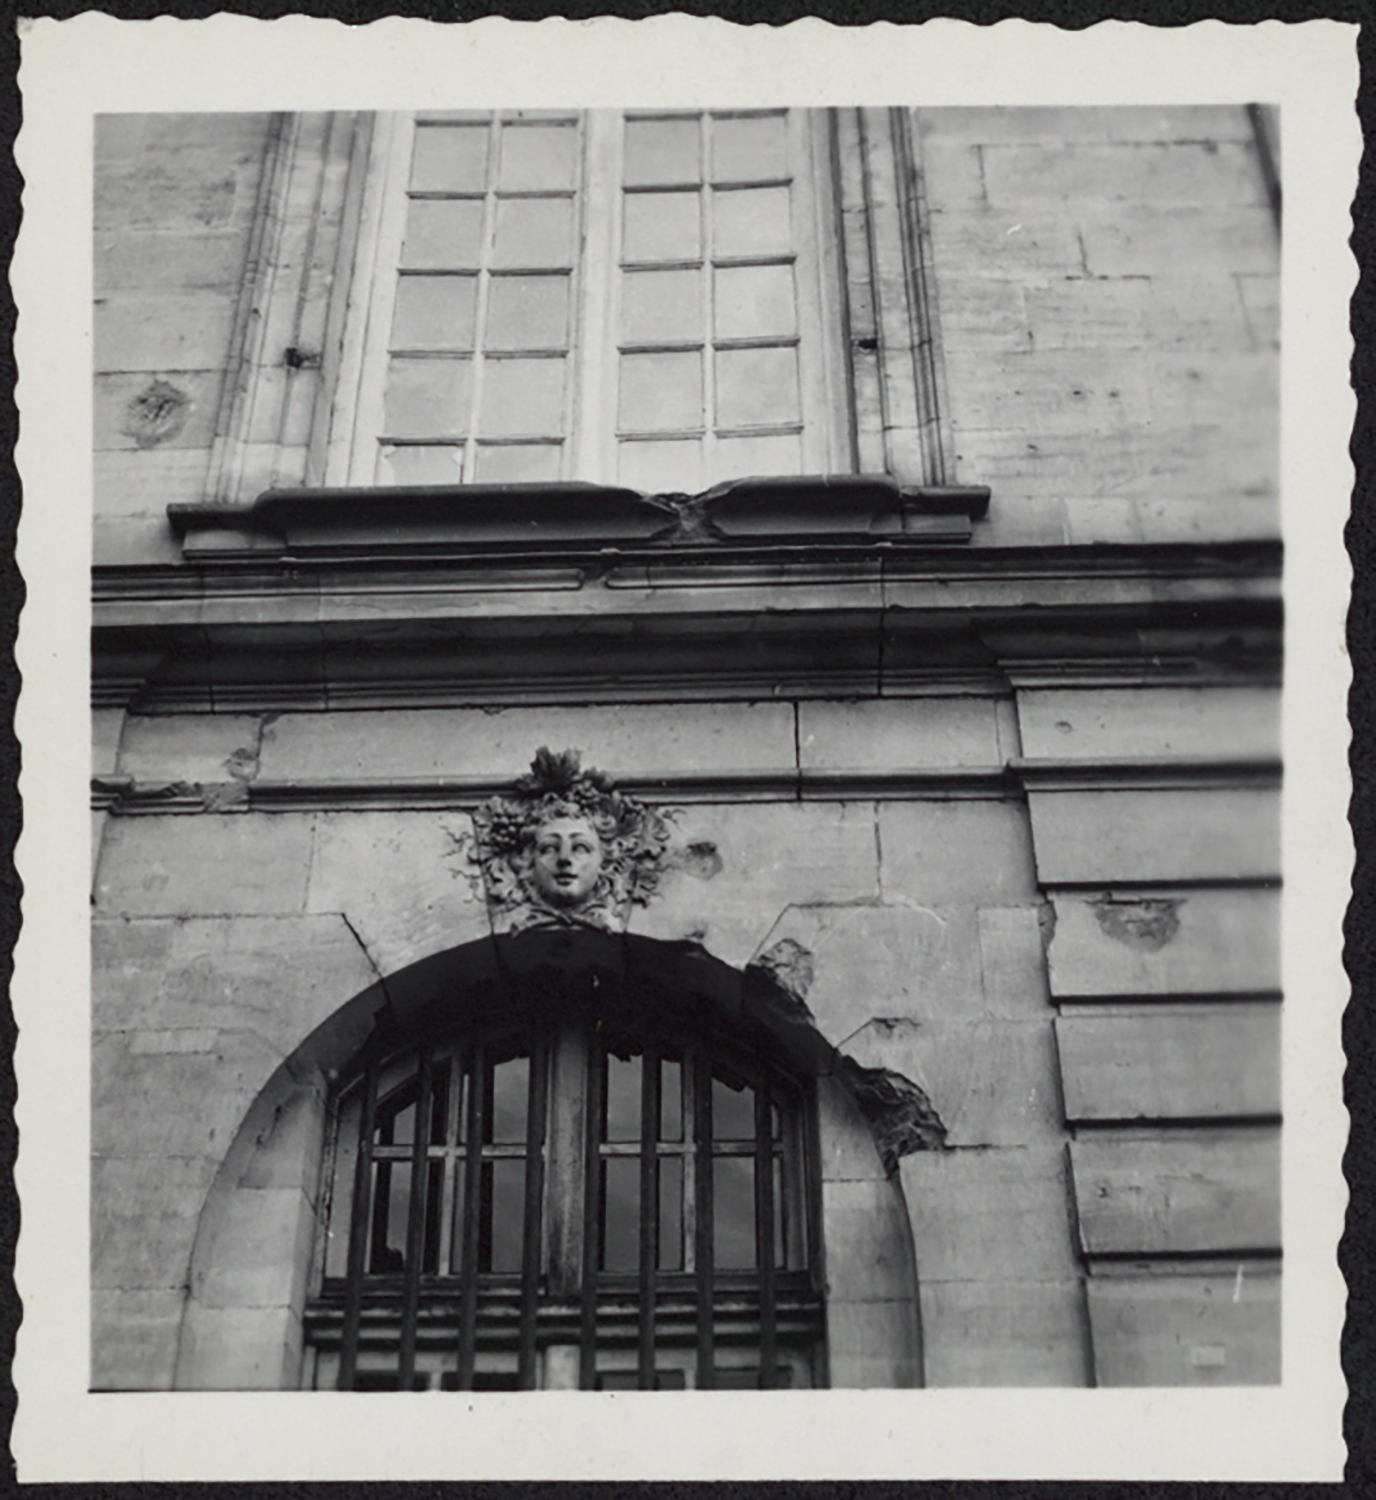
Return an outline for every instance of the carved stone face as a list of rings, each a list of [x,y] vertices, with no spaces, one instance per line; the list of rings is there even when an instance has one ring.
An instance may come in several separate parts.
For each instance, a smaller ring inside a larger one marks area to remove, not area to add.
[[[603,867],[603,850],[600,838],[586,819],[575,817],[559,817],[542,824],[535,839],[532,875],[535,885],[545,899],[557,906],[572,906],[583,902],[593,890]]]

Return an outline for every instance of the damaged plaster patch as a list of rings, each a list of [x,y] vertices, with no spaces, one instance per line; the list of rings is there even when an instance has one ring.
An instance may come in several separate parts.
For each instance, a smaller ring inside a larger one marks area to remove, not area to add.
[[[915,1152],[946,1149],[947,1128],[938,1115],[925,1091],[902,1074],[883,1067],[864,1067],[846,1055],[839,1054],[840,1075],[871,1127],[886,1172],[893,1175],[902,1157]]]
[[[120,431],[133,439],[140,449],[150,448],[176,437],[184,427],[191,405],[189,395],[167,381],[155,379],[127,403]]]
[[[664,869],[678,870],[693,878],[705,881],[711,880],[721,873],[724,866],[717,845],[709,840],[694,841],[681,850],[673,851],[665,858]]]
[[[1089,902],[1101,931],[1108,937],[1140,951],[1157,952],[1171,942],[1179,930],[1178,908],[1183,904],[1182,898],[1168,898],[1121,900],[1105,896]]]
[[[803,1003],[815,977],[814,959],[812,953],[794,938],[784,937],[753,959],[749,967],[763,971],[772,979],[776,986],[797,1002]]]

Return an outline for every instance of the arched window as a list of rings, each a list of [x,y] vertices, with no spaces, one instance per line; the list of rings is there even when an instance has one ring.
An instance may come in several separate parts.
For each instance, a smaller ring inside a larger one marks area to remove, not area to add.
[[[336,1096],[324,1171],[326,1200],[316,1294],[306,1306],[306,1383],[316,1388],[389,1389],[680,1388],[806,1386],[824,1381],[814,1107],[806,1089],[777,1065],[730,1041],[671,1031],[653,1035],[591,1020],[545,1032],[475,1031],[400,1042],[377,1035]]]

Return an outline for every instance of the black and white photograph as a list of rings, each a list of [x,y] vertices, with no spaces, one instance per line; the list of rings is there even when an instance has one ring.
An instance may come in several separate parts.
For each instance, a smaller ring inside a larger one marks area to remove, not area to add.
[[[1350,27],[1291,27],[1260,45],[1210,30],[1237,66],[1212,93],[1186,65],[1156,93],[1133,60],[1189,59],[1190,37],[1039,35],[1064,60],[1059,90],[1028,83],[1038,47],[982,39],[1013,86],[922,73],[922,28],[911,28],[912,84],[846,39],[833,87],[788,66],[796,42],[679,18],[687,72],[672,81],[673,28],[616,26],[606,51],[648,43],[645,75],[551,87],[557,30],[397,25],[387,88],[360,89],[362,37],[300,22],[339,58],[340,86],[99,87],[47,165],[80,155],[86,238],[54,274],[86,355],[62,412],[20,323],[20,407],[66,435],[50,490],[26,468],[27,579],[70,601],[52,650],[53,713],[25,734],[28,886],[58,920],[19,960],[20,1108],[72,1116],[49,1140],[33,1114],[21,1154],[21,1477],[62,1478],[146,1478],[397,1477],[904,1474],[1034,1474],[1039,1436],[996,1429],[1039,1408],[1132,1436],[1103,1471],[1078,1455],[1060,1477],[1335,1477],[1340,1470],[1340,1223],[1343,804],[1342,524],[1350,489],[1343,343],[1317,344],[1356,279],[1340,230],[1358,143],[1325,135],[1321,61],[1342,89]],[[300,1457],[247,1457],[176,1415],[223,1398]],[[44,65],[154,38],[91,16],[25,40]],[[637,1427],[628,1456],[567,1468],[527,1436],[546,1410],[592,1442]],[[287,61],[270,25],[221,17],[160,38],[195,62],[225,41]],[[65,1401],[103,1414],[65,1457],[36,1424]],[[34,1251],[61,1224],[63,1310],[46,1312]],[[47,1152],[78,1174],[52,1213],[30,1195]],[[407,1460],[365,1457],[370,1430],[426,1431]],[[31,142],[64,90],[31,70]],[[444,31],[454,68],[400,65]],[[36,1340],[51,1315],[64,1357],[41,1374]],[[1166,1418],[1199,1463],[1161,1453]],[[445,1459],[433,1433],[484,1431]]]

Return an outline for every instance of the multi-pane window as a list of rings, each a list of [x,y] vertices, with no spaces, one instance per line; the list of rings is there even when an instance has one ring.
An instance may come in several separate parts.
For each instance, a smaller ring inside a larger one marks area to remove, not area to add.
[[[805,110],[750,111],[429,113],[383,117],[377,140],[377,182],[354,276],[372,284],[364,330],[345,362],[330,468],[333,481],[366,484],[445,484],[585,479],[657,491],[692,492],[728,477],[830,471],[850,466],[834,268],[823,250],[836,236],[830,220],[830,141],[825,116]]]
[[[338,1100],[318,1293],[307,1312],[308,1384],[360,1389],[432,1388],[477,1389],[802,1385],[819,1381],[821,1299],[813,1278],[817,1233],[809,1179],[805,1096],[789,1079],[757,1062],[681,1039],[658,1046],[567,1028],[550,1044],[523,1038],[466,1039],[374,1057]]]

